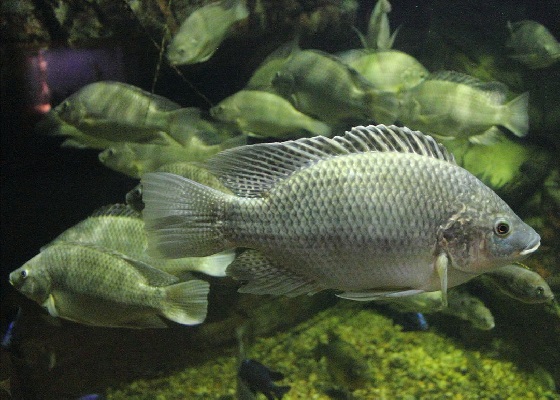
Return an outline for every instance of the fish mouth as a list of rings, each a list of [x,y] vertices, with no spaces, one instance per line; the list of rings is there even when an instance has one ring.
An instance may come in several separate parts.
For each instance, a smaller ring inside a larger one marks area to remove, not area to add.
[[[527,255],[537,250],[541,243],[540,242],[540,237],[537,236],[525,249],[520,252],[520,255]]]

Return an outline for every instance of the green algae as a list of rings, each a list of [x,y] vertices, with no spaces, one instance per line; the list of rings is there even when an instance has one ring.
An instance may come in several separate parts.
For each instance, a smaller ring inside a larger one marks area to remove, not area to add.
[[[355,399],[509,399],[556,399],[560,398],[549,385],[544,384],[539,374],[526,371],[499,354],[486,355],[483,351],[467,350],[457,342],[434,331],[424,332],[404,332],[388,318],[370,309],[364,309],[359,305],[341,301],[338,305],[322,312],[289,330],[269,337],[256,339],[249,349],[247,357],[256,359],[287,376],[280,384],[289,384],[292,388],[283,399],[330,399],[325,391],[333,388],[345,390]],[[136,381],[128,385],[110,389],[106,397],[111,400],[130,399],[235,399],[236,373],[238,358],[234,355],[224,355],[163,378]],[[352,391],[347,388],[340,388],[333,383],[328,371],[326,360],[316,361],[313,352],[319,342],[326,342],[329,330],[335,332],[343,340],[355,346],[369,365],[371,373],[370,381],[363,387]]]

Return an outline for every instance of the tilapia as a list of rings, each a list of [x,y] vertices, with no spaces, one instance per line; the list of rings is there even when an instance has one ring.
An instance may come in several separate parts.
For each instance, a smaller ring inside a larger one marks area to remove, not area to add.
[[[206,140],[207,134],[202,137],[194,135],[183,145],[176,143],[171,143],[167,145],[135,143],[117,143],[112,145],[99,154],[99,158],[100,162],[109,168],[135,178],[138,178],[145,173],[154,171],[164,165],[177,162],[196,161],[203,161],[207,158],[227,148],[241,145],[246,143],[246,136],[240,135],[227,140],[222,143],[214,144],[208,144]]]
[[[483,276],[507,295],[524,303],[529,303],[533,304],[549,302],[555,297],[548,283],[537,273],[521,265],[512,264],[503,267],[483,275]]]
[[[150,93],[132,85],[120,82],[102,81],[87,85],[66,99],[49,113],[47,120],[40,124],[39,129],[46,127],[56,135],[67,136],[71,137],[63,144],[67,146],[103,149],[117,142],[129,142],[165,144],[169,142],[168,134],[170,122],[183,112],[178,104],[161,96]]]
[[[499,131],[495,126],[502,126],[513,132],[516,136],[523,137],[528,133],[528,92],[522,94],[506,103],[507,87],[499,82],[483,82],[467,75],[452,71],[443,71],[431,75],[419,84],[404,93],[399,118],[405,125],[442,137],[466,139],[474,143],[487,144],[495,142],[499,136]]]
[[[255,136],[281,138],[300,137],[314,135],[330,135],[331,128],[326,124],[310,117],[297,110],[290,102],[274,93],[256,90],[242,90],[223,100],[210,110],[212,116],[221,121],[235,123],[239,129]]]
[[[169,61],[172,65],[182,65],[200,63],[208,60],[215,52],[225,38],[229,35],[234,24],[248,17],[249,13],[245,5],[243,0],[224,0],[210,3],[196,10],[185,19],[178,31],[169,44],[166,55]]]
[[[373,380],[373,375],[370,367],[365,358],[355,346],[343,340],[333,332],[328,332],[328,344],[319,343],[314,352],[318,359],[325,357],[327,365],[327,370],[335,383],[351,390],[362,388]]]
[[[560,60],[560,44],[547,28],[543,25],[535,21],[529,20],[525,20],[513,23],[508,23],[508,28],[510,32],[510,38],[506,41],[506,46],[512,49],[513,53],[510,57],[522,63],[532,69],[537,69],[549,67]]]
[[[335,124],[348,119],[373,119],[378,122],[390,123],[395,121],[398,110],[397,99],[393,93],[379,91],[356,71],[334,56],[317,50],[300,50],[291,55],[288,61],[284,63],[272,82],[275,90],[284,97],[290,100],[299,111],[331,124]]]
[[[225,276],[226,267],[234,260],[234,251],[228,251],[205,257],[195,257],[170,260],[149,257],[146,252],[147,246],[147,237],[143,221],[139,213],[122,204],[115,204],[99,208],[87,218],[62,233],[42,249],[61,243],[76,243],[106,248],[145,263],[151,266],[177,276],[181,275],[188,271],[197,271],[213,276]]]
[[[380,90],[395,93],[411,88],[417,85],[429,75],[428,70],[418,61],[413,57],[403,52],[395,50],[379,51],[373,51],[364,49],[346,51],[339,54],[340,59],[357,71],[375,87]]]
[[[439,291],[421,293],[405,297],[385,297],[381,301],[388,304],[391,309],[401,313],[418,312],[429,314],[440,312],[444,314],[453,316],[469,322],[477,329],[488,330],[495,328],[495,321],[492,313],[479,298],[462,289],[461,287],[456,287],[448,292],[448,307],[442,307],[442,297]]]
[[[61,243],[47,247],[21,267],[10,274],[10,283],[23,294],[46,308],[52,316],[58,317],[93,326],[138,328],[164,328],[168,326],[159,318],[162,316],[178,323],[188,325],[198,324],[204,321],[207,311],[208,282],[198,280],[193,280],[179,283],[179,279],[144,263],[100,247],[83,245],[75,243]]]
[[[458,285],[480,274],[526,257],[540,246],[540,236],[519,218],[495,193],[467,171],[457,166],[452,155],[430,137],[407,128],[379,125],[355,128],[331,139],[322,136],[278,143],[249,145],[225,151],[210,159],[206,166],[235,194],[229,195],[173,174],[161,173],[146,174],[142,179],[146,207],[143,212],[149,239],[149,251],[164,257],[204,256],[235,247],[249,248],[227,268],[227,274],[246,283],[239,291],[257,294],[296,295],[330,289],[343,290],[339,297],[357,300],[369,300],[385,295],[406,295],[441,289],[445,304],[447,288]]]

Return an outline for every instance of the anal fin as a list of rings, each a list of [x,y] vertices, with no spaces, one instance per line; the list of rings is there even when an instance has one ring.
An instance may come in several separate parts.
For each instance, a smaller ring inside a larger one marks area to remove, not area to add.
[[[248,282],[239,288],[240,293],[283,295],[290,297],[294,297],[303,294],[312,294],[323,289],[317,283],[275,264],[261,253],[256,250],[247,250],[236,258],[234,262],[227,267],[226,274],[237,280],[247,281]]]
[[[358,301],[365,301],[380,300],[384,298],[409,296],[425,292],[424,290],[416,289],[396,289],[394,290],[368,290],[361,292],[344,292],[336,295],[338,297],[349,300]]]

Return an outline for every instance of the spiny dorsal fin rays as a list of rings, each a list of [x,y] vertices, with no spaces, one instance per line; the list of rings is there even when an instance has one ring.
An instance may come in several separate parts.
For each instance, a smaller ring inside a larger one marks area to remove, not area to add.
[[[221,179],[224,185],[237,195],[244,197],[260,197],[277,183],[299,170],[322,160],[338,156],[357,153],[374,152],[387,152],[414,153],[424,156],[440,159],[448,162],[455,163],[453,156],[441,145],[432,138],[417,131],[412,131],[405,127],[379,125],[375,126],[365,126],[354,127],[343,135],[330,138],[321,136],[277,143],[260,144],[229,149],[218,154],[209,161],[208,169]]]

